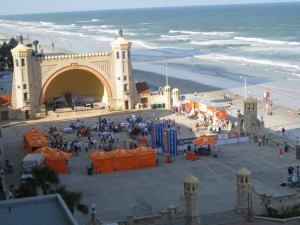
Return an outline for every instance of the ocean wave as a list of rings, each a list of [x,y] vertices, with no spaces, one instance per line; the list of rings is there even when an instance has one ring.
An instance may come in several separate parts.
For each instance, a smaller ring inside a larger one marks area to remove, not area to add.
[[[169,33],[179,33],[183,34],[198,35],[205,35],[210,36],[208,35],[221,36],[230,36],[235,33],[233,32],[206,32],[192,31],[176,30],[169,30]]]
[[[237,46],[235,47],[240,46],[247,46],[251,45],[249,44],[238,42],[231,40],[209,40],[207,41],[191,41],[192,46],[193,45],[210,46]]]
[[[261,43],[265,44],[282,45],[287,45],[300,46],[300,42],[293,42],[277,40],[272,40],[260,38],[243,37],[234,37],[235,40],[239,40],[249,42]]]
[[[291,75],[295,76],[300,78],[300,74],[295,73],[291,73]]]
[[[178,35],[174,36],[168,35],[161,35],[160,38],[160,40],[175,41],[187,41],[191,40],[188,36],[184,35]]]
[[[111,42],[115,39],[114,38],[110,38],[103,36],[92,36],[93,39],[97,41],[104,42]]]
[[[85,23],[94,22],[98,22],[102,20],[98,19],[92,19],[90,20],[84,20],[76,21],[76,23]]]
[[[199,58],[204,60],[219,61],[226,61],[239,62],[242,64],[254,64],[266,66],[272,66],[284,68],[289,69],[293,69],[293,71],[298,70],[296,71],[300,71],[300,65],[285,63],[286,62],[273,61],[261,59],[256,59],[248,58],[244,57],[232,56],[217,54],[207,54],[205,55],[194,55],[195,58]]]
[[[147,44],[144,42],[140,40],[131,40],[131,41],[133,45],[133,46],[137,47],[141,47],[147,49],[157,49],[157,47],[152,46],[148,44]]]
[[[39,23],[45,26],[53,26],[54,24],[55,23],[49,22],[40,21]]]

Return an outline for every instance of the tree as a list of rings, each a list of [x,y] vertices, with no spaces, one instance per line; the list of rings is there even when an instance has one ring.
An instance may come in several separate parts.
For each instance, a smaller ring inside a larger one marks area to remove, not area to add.
[[[84,204],[81,203],[82,193],[80,192],[76,192],[67,190],[65,185],[60,185],[58,186],[57,186],[53,189],[50,190],[50,193],[59,193],[65,202],[72,214],[74,214],[75,209],[76,210],[86,215],[88,212],[88,206]]]
[[[45,166],[46,167],[38,167],[33,169],[33,177],[35,180],[37,186],[41,187],[42,191],[43,191],[43,195],[46,195],[48,191],[51,187],[51,185],[55,185],[59,184],[59,178],[57,173],[49,167]]]

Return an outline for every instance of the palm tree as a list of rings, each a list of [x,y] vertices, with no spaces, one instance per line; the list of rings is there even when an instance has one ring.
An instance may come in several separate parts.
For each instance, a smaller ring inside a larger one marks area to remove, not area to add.
[[[17,189],[16,190],[14,196],[16,198],[22,198],[35,196],[37,195],[36,184],[34,179],[28,179],[23,183],[21,183],[20,187]]]
[[[50,187],[51,189],[51,185],[55,185],[59,184],[59,178],[57,173],[49,167],[45,166],[46,167],[38,167],[33,169],[33,178],[35,179],[37,187],[38,186],[40,186],[43,192],[43,195],[46,195]]]
[[[80,192],[76,192],[67,190],[65,185],[60,185],[58,186],[57,186],[53,189],[50,190],[50,193],[59,193],[64,200],[65,202],[72,214],[74,214],[74,211],[77,210],[82,213],[86,215],[88,212],[88,206],[84,204],[81,203],[82,193]]]

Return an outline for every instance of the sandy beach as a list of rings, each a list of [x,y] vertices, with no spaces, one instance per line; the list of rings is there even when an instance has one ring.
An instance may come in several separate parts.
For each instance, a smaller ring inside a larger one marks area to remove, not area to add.
[[[180,91],[180,95],[185,95],[186,99],[193,98],[193,94],[197,91],[197,97],[203,97],[203,100],[208,101],[217,101],[223,103],[225,107],[228,102],[223,102],[223,93],[228,94],[233,100],[233,106],[229,114],[235,117],[237,109],[243,109],[243,103],[244,97],[239,95],[237,96],[233,96],[237,93],[236,90],[231,88],[227,89],[208,85],[195,81],[168,76],[168,83],[173,88],[178,88]],[[280,132],[283,126],[285,127],[287,135],[294,145],[299,140],[300,134],[300,118],[297,110],[292,110],[291,114],[287,114],[288,108],[278,104],[277,105],[275,100],[272,108],[273,116],[266,116],[265,105],[267,104],[263,102],[258,102],[258,113],[259,117],[263,116],[265,121],[265,127],[272,132]],[[133,68],[134,75],[136,82],[146,82],[151,90],[152,91],[157,91],[159,87],[164,87],[166,84],[166,75]],[[63,47],[57,46],[41,45],[40,49],[43,49],[44,54],[68,54],[73,53]],[[7,38],[8,36],[4,34],[0,34],[0,38]],[[253,97],[256,97],[257,93],[254,93]],[[242,85],[239,89],[243,90]],[[8,90],[11,88],[5,88]]]

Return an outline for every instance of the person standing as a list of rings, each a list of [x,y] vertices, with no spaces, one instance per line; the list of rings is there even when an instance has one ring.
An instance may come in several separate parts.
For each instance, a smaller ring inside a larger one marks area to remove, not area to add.
[[[259,136],[258,143],[259,146],[263,145],[262,144],[262,138],[263,137]]]
[[[273,137],[270,133],[268,137],[268,145],[271,146],[273,141]]]
[[[285,136],[285,128],[283,126],[282,130],[282,134],[284,138]]]
[[[300,167],[298,165],[296,169],[297,178],[298,184],[300,182],[299,180],[300,176],[299,178],[300,174]]]

